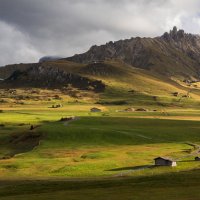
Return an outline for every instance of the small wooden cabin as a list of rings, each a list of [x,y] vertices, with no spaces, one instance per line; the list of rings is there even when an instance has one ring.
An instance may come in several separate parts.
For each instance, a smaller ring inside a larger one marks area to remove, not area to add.
[[[200,161],[200,157],[195,157],[195,161]]]
[[[171,167],[177,166],[177,165],[176,161],[172,161],[174,160],[167,158],[159,157],[154,159],[155,163],[155,166],[173,166]]]

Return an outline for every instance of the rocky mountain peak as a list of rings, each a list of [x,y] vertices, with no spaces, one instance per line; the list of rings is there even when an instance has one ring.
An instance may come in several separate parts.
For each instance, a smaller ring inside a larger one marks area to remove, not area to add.
[[[184,30],[180,29],[179,31],[175,25],[172,30],[169,31],[171,32],[166,32],[160,37],[168,41],[171,40],[178,41],[184,38],[189,35],[192,35],[190,34],[186,34]]]

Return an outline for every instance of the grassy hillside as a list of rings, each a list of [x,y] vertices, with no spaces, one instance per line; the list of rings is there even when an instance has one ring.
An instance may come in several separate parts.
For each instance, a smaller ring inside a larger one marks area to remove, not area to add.
[[[174,200],[186,200],[190,199],[195,200],[199,200],[200,196],[198,191],[200,187],[199,184],[199,170],[187,172],[176,174],[170,174],[154,176],[149,176],[133,178],[117,178],[109,180],[108,179],[84,180],[57,180],[27,181],[23,181],[23,182],[15,180],[13,181],[1,182],[0,190],[1,200],[26,200],[27,198],[31,200],[44,200],[49,199],[53,200],[57,199],[61,200],[68,199],[78,200],[79,199],[87,199],[91,200],[95,198],[95,199],[100,200],[112,200],[116,199],[119,200],[123,199],[128,200],[135,200],[148,199],[152,200],[161,199],[165,200],[169,199]]]
[[[53,69],[58,69],[64,71],[61,73],[74,74],[80,78],[76,81],[71,80],[71,85],[69,80],[66,81],[66,85],[63,81],[61,86],[60,84],[54,84],[55,88],[60,88],[67,96],[74,96],[70,90],[74,88],[76,90],[84,84],[84,89],[86,93],[89,92],[91,100],[93,97],[93,102],[97,100],[97,102],[106,103],[118,102],[121,101],[129,104],[152,105],[183,106],[198,105],[200,93],[198,83],[190,84],[189,85],[177,79],[173,80],[159,74],[136,68],[128,65],[119,60],[107,60],[103,62],[87,64],[79,64],[66,61],[45,62],[41,64],[44,70],[46,69],[48,73],[50,67],[53,74]],[[49,87],[45,83],[44,79],[37,80],[37,84],[29,81],[34,78],[29,75],[24,75],[21,77],[19,76],[17,80],[4,82],[0,86],[4,88],[13,87],[31,87],[31,84],[34,86],[42,84],[42,88]],[[105,90],[98,94],[96,94],[95,87],[95,80],[102,81],[106,85]],[[82,79],[90,82],[89,84],[84,82],[81,84],[74,83]],[[59,78],[58,72],[56,71],[58,78],[53,77],[54,82]],[[77,90],[75,93],[79,96],[84,96],[77,94],[82,92]],[[40,77],[40,74],[33,76]],[[51,83],[51,76],[48,78]],[[174,92],[179,95],[174,96]]]
[[[175,105],[193,104],[195,101],[199,102],[200,91],[197,84],[195,87],[191,84],[190,86],[182,82],[174,81],[155,72],[151,72],[133,67],[126,64],[119,60],[107,60],[107,61],[98,63],[94,63],[86,65],[82,65],[71,68],[68,67],[69,63],[68,61],[66,66],[64,61],[55,63],[51,63],[52,66],[56,66],[65,70],[69,72],[81,74],[82,76],[86,76],[92,79],[102,80],[107,86],[105,92],[100,95],[100,100],[105,101],[126,101],[131,104],[137,104],[137,103],[150,105],[149,104],[159,105],[163,103],[169,106],[170,104]],[[180,94],[176,98],[172,95],[176,92]]]
[[[82,199],[132,199],[137,200],[149,198],[150,199],[169,199],[178,200],[199,199],[199,173],[200,163],[193,160],[197,154],[195,149],[200,143],[200,137],[199,133],[200,125],[199,110],[167,109],[167,115],[161,111],[156,112],[115,112],[116,109],[120,110],[124,106],[108,106],[100,107],[105,111],[102,113],[92,113],[88,110],[94,105],[90,104],[69,104],[59,109],[52,109],[39,104],[33,107],[26,105],[13,108],[8,106],[4,106],[4,111],[0,115],[0,123],[5,125],[0,127],[1,139],[1,156],[13,152],[17,153],[14,158],[0,160],[0,199],[4,200],[19,199],[29,199],[33,200],[38,199]],[[31,144],[25,140],[21,140],[13,146],[8,143],[12,135],[19,136],[29,135],[30,132],[33,134],[41,134],[40,144],[33,149],[27,150],[23,147]],[[153,159],[158,156],[166,156],[176,159],[178,166],[174,168],[168,167],[153,167]],[[59,121],[61,117],[72,116],[79,116],[77,120],[68,123]],[[30,131],[30,124],[41,125],[35,129]]]
[[[73,88],[68,91],[55,89],[51,90],[34,88],[14,89],[1,89],[0,119],[0,199],[6,200],[17,199],[71,199],[94,199],[144,199],[152,193],[152,199],[158,199],[165,194],[166,199],[170,198],[175,200],[192,198],[198,199],[199,182],[198,177],[200,162],[195,162],[194,157],[199,155],[198,150],[200,143],[200,113],[198,105],[198,100],[193,97],[177,102],[178,97],[174,97],[160,93],[155,100],[150,93],[134,92],[128,92],[129,87],[125,85],[124,77],[119,77],[119,83],[111,82],[104,76],[98,74],[95,78],[103,77],[103,81],[108,82],[105,92],[99,94],[92,91],[83,91]],[[154,167],[154,157],[165,156],[177,160],[177,167]],[[144,112],[136,111],[128,112],[124,110],[130,107],[148,109]],[[60,119],[75,115],[75,121],[60,121]],[[103,111],[99,113],[89,112],[92,107],[99,107]],[[143,78],[137,69],[133,76]],[[116,105],[124,99],[128,103],[121,105]],[[61,105],[61,107],[53,108],[52,105]],[[132,76],[127,69],[127,77]],[[173,88],[177,85],[169,83]],[[81,66],[82,71],[86,66]],[[100,100],[102,104],[96,104]],[[32,124],[34,130],[30,130]],[[145,78],[150,77],[148,73]],[[88,77],[92,75],[88,72]],[[157,89],[155,84],[153,88]]]
[[[11,80],[1,83],[0,84],[0,88],[18,88],[25,89],[25,93],[32,97],[32,94],[27,93],[31,88],[38,86],[40,88],[42,84],[43,89],[49,88],[47,82],[51,82],[51,89],[53,87],[60,90],[60,95],[64,95],[64,99],[71,99],[75,101],[86,101],[92,103],[96,102],[105,105],[114,105],[119,104],[145,106],[163,107],[163,109],[166,107],[199,107],[200,91],[198,82],[192,83],[188,83],[181,81],[178,77],[171,79],[158,73],[136,68],[125,63],[120,60],[113,59],[109,59],[102,62],[94,62],[87,64],[80,64],[62,60],[58,61],[46,62],[33,65],[27,65],[29,69],[28,74],[24,74],[15,80]],[[52,71],[47,80],[36,71],[32,71],[31,68],[35,69],[42,66],[42,71],[46,71],[44,75]],[[74,77],[78,80],[68,80],[55,83],[56,80],[60,80],[64,73],[68,73],[67,77]],[[106,86],[100,89],[101,92],[96,92],[97,88],[95,84],[96,80],[101,81]],[[17,68],[21,68],[21,65],[12,67]],[[4,95],[0,98],[5,101]],[[53,74],[55,68],[55,77]],[[59,75],[58,69],[61,71]],[[37,78],[41,76],[41,80]],[[29,80],[35,80],[32,82]]]
[[[194,161],[195,156],[199,155],[200,135],[199,87],[198,83],[189,84],[177,79],[173,80],[156,73],[132,67],[118,60],[105,60],[107,61],[85,64],[79,64],[66,61],[47,62],[40,65],[47,71],[51,67],[56,69],[59,77],[59,69],[61,73],[74,74],[86,78],[85,80],[93,82],[100,79],[105,86],[105,90],[97,92],[92,86],[82,89],[68,83],[57,88],[34,88],[25,84],[30,77],[22,76],[26,79],[20,79],[24,84],[19,87],[8,88],[9,84],[13,85],[14,81],[1,86],[0,95],[0,199],[6,200],[17,199],[71,199],[125,199],[158,199],[163,198],[176,200],[183,199],[200,199],[197,191],[200,187],[198,177],[200,162]],[[177,167],[154,167],[154,158],[159,156],[169,157],[177,161]],[[100,113],[94,113],[89,110],[94,107],[101,109]],[[73,121],[61,120],[70,117],[75,117]]]
[[[17,154],[14,158],[0,161],[0,173],[2,177],[12,176],[19,177],[57,176],[76,177],[101,176],[114,176],[122,173],[127,173],[131,175],[142,175],[154,173],[155,174],[193,169],[200,166],[199,162],[189,162],[194,159],[193,150],[193,146],[186,144],[189,143],[198,145],[199,141],[199,134],[200,122],[192,120],[199,120],[199,111],[194,111],[168,110],[167,115],[163,111],[139,113],[141,112],[116,112],[115,109],[122,109],[121,105],[117,107],[108,106],[102,107],[104,113],[92,113],[88,110],[94,105],[86,104],[77,106],[72,104],[59,109],[44,108],[40,107],[32,109],[28,106],[23,108],[9,108],[0,114],[0,120],[3,125],[1,128],[2,145],[1,146],[1,156]],[[153,159],[158,156],[168,156],[177,159],[186,157],[190,161],[184,162],[180,161],[177,168],[154,168],[156,169],[147,168],[141,171],[134,171],[135,168],[143,168],[143,166],[151,166],[153,163]],[[25,150],[31,145],[31,141],[26,138],[41,135],[39,146],[33,150]],[[72,116],[76,115],[79,118],[73,122],[59,122],[61,117]],[[31,125],[41,125],[32,131],[29,130]],[[14,140],[9,141],[14,136],[19,138]],[[181,119],[188,119],[188,121],[182,121]]]

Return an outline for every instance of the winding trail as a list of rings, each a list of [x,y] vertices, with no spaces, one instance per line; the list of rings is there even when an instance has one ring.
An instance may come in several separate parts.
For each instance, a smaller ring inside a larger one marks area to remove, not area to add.
[[[69,120],[63,121],[64,126],[68,126],[70,122],[76,121],[80,119],[80,117],[75,117]]]
[[[179,161],[185,158],[198,155],[200,152],[200,145],[195,144],[191,143],[184,143],[186,144],[193,147],[194,151],[192,151],[192,152],[185,156],[179,157],[181,158],[176,159],[176,161]]]
[[[135,136],[146,139],[151,140],[152,140],[152,138],[145,136],[141,134],[137,134],[130,132],[126,131],[122,131],[111,129],[111,131],[124,134],[131,136],[129,135]],[[92,130],[97,130],[108,131],[106,129],[94,128],[89,128]]]
[[[126,176],[132,173],[137,171],[141,171],[146,169],[150,169],[156,167],[153,165],[145,165],[147,166],[142,166],[134,168],[124,172],[120,172],[120,173],[114,175],[113,177],[121,177]]]

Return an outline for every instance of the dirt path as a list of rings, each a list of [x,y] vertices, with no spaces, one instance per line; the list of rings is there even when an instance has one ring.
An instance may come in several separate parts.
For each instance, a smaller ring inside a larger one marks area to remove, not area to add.
[[[188,155],[180,157],[181,158],[176,159],[176,161],[180,161],[185,158],[193,156],[197,156],[200,152],[200,145],[195,144],[191,143],[185,143],[188,145],[193,147],[193,152],[191,149],[191,151]]]
[[[70,122],[76,121],[80,119],[80,117],[74,117],[74,118],[64,121],[63,122],[64,126],[68,126]]]
[[[119,133],[122,133],[131,136],[129,135],[133,136],[131,135],[135,136],[146,139],[151,140],[152,140],[152,138],[145,136],[141,134],[137,134],[126,131],[122,131],[111,129],[111,131]],[[94,130],[99,130],[106,131],[106,129],[92,128],[89,129]]]
[[[146,169],[150,169],[156,166],[152,165],[145,165],[147,166],[142,166],[134,167],[131,169],[127,171],[118,173],[119,174],[116,174],[112,177],[121,177],[126,176],[132,173],[137,171],[141,171]]]

